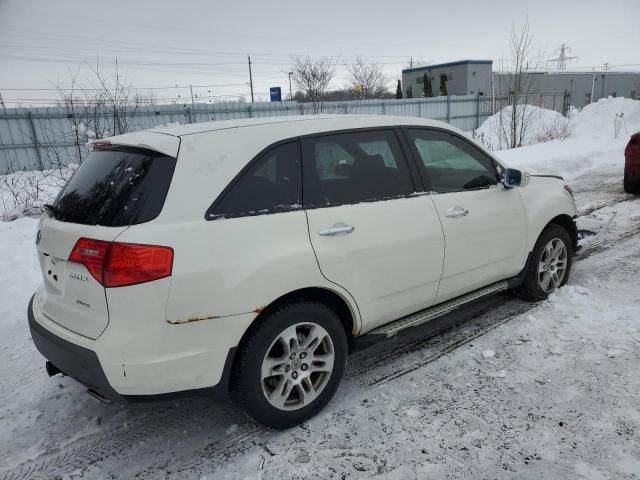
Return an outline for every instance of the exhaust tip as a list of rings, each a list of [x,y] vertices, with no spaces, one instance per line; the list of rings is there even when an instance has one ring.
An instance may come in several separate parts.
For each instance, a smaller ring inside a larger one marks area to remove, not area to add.
[[[55,365],[48,361],[46,361],[45,366],[46,371],[49,377],[51,377],[55,376],[59,374],[63,374],[64,373],[55,366]]]
[[[109,399],[105,397],[98,392],[92,389],[87,389],[87,393],[100,401],[105,404],[109,405],[113,403],[112,400]]]

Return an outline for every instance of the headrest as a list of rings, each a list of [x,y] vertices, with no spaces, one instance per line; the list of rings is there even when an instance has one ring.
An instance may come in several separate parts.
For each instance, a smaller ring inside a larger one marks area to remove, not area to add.
[[[373,172],[377,172],[382,170],[386,168],[385,162],[383,157],[379,153],[374,155],[363,155],[356,158],[354,162],[353,167],[354,171],[358,171],[360,173],[363,171]]]

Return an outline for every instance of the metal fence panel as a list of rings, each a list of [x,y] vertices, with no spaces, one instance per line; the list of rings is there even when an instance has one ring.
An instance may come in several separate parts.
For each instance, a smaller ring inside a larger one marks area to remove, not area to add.
[[[309,103],[285,102],[269,102],[249,103],[237,102],[206,104],[181,104],[140,106],[130,118],[127,131],[143,130],[171,123],[189,123],[287,115],[312,115],[316,113],[349,114],[373,114],[420,117],[443,121],[466,131],[475,129],[496,110],[510,104],[514,100],[508,97],[485,97],[474,95],[390,100],[367,100],[332,102],[323,102],[320,107]],[[0,174],[18,170],[30,170],[53,167],[61,163],[68,163],[86,154],[86,135],[77,135],[63,107],[0,109]],[[536,94],[526,99],[527,103],[562,111],[568,100],[562,96],[562,92],[552,92],[547,94]],[[101,128],[111,135],[117,132],[112,115],[105,114],[100,120]]]

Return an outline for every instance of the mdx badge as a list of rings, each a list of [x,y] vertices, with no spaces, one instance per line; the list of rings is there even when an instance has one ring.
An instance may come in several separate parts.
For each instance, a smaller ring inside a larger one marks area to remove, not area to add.
[[[88,275],[79,274],[79,273],[70,272],[69,274],[69,278],[79,280],[84,282],[88,281]]]

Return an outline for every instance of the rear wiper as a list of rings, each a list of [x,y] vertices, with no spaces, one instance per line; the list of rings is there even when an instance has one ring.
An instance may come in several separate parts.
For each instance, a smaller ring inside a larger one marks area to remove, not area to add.
[[[44,204],[43,206],[44,210],[55,218],[58,214],[59,212],[58,207],[51,204]]]

